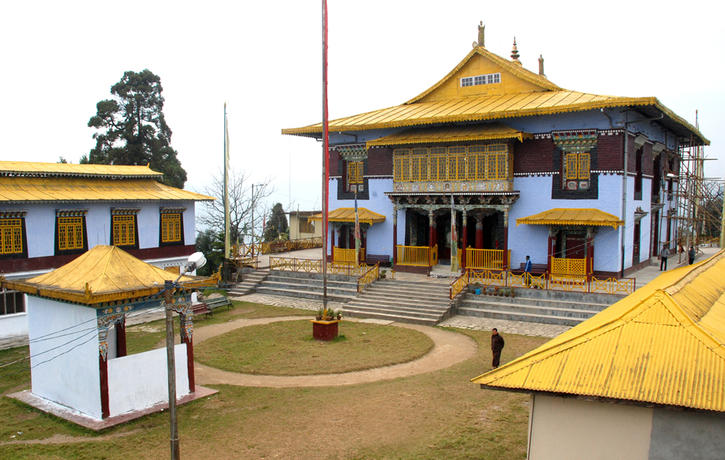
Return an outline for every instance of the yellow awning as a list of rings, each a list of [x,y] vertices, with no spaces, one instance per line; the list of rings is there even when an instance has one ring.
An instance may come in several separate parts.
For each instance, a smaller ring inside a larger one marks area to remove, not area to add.
[[[127,178],[132,177],[146,178],[151,177],[162,177],[163,173],[152,170],[147,166],[123,165],[85,164],[59,163],[31,162],[17,161],[0,161],[0,175],[17,175],[34,176],[38,175],[47,176],[69,176],[123,177]]]
[[[665,272],[653,281],[591,318],[532,351],[513,361],[471,380],[489,388],[548,392],[635,401],[725,412],[725,250],[700,263]]]
[[[338,208],[328,213],[328,221],[335,222],[354,223],[355,219],[355,212],[354,208]],[[359,222],[371,225],[385,221],[385,216],[374,212],[360,206],[358,209]],[[310,220],[322,220],[322,213],[307,218]]]
[[[568,225],[591,226],[610,226],[616,229],[618,226],[623,225],[623,221],[616,216],[594,208],[555,208],[537,214],[517,219],[516,225],[522,224],[537,225]]]
[[[494,123],[494,124],[468,126],[458,127],[443,127],[427,129],[417,128],[407,130],[367,142],[366,147],[377,146],[443,143],[452,142],[499,140],[517,139],[522,142],[524,138],[530,138],[531,135],[508,127],[504,125]]]
[[[0,203],[7,202],[86,201],[138,201],[179,200],[212,201],[212,197],[165,185],[153,179],[111,179],[80,177],[0,177]]]
[[[178,275],[147,263],[114,246],[99,245],[68,263],[50,272],[25,280],[4,281],[0,283],[3,287],[20,291],[34,295],[90,305],[132,299],[154,295],[163,289],[165,281],[177,279]],[[209,278],[185,276],[180,279],[180,284],[186,288],[202,287],[216,284],[216,280]]]

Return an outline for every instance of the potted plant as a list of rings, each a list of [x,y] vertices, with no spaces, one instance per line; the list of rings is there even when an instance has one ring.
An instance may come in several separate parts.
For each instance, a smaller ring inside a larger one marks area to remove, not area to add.
[[[315,320],[311,320],[313,327],[313,338],[318,340],[329,341],[335,339],[338,335],[339,331],[338,324],[342,318],[342,312],[331,309],[320,308],[317,312]]]

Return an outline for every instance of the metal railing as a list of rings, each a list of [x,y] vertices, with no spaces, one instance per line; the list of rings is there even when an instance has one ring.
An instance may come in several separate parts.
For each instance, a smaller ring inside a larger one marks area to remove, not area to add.
[[[505,268],[504,254],[505,254],[504,250],[492,249],[478,249],[468,247],[470,248],[466,248],[466,268],[477,269],[488,269],[501,270]],[[510,249],[508,252],[510,258]]]
[[[282,257],[269,257],[270,270],[293,271],[297,272],[314,273],[322,273],[322,259],[316,259],[288,258]],[[368,270],[368,266],[364,264],[357,265],[351,264],[336,264],[335,262],[327,264],[327,272],[330,274],[339,274],[358,277],[362,275]]]
[[[587,258],[558,258],[551,256],[551,273],[557,275],[580,275],[585,276],[588,274],[587,265]]]
[[[469,283],[469,273],[471,273],[467,270],[457,278],[450,284],[449,289],[449,299],[452,300],[456,298],[461,292],[465,290]]]
[[[371,284],[379,278],[379,263],[377,263],[371,267],[362,275],[358,278],[357,285],[357,292],[360,293],[365,288]]]
[[[355,264],[360,261],[356,261],[355,253],[355,249],[350,249],[335,247],[333,247],[333,263],[344,264]],[[365,248],[360,248],[360,260],[363,261],[365,260]]]
[[[410,246],[396,245],[397,257],[397,264],[400,265],[430,267],[436,265],[438,262],[438,246],[436,245],[432,247],[426,246]]]
[[[636,288],[636,278],[625,278],[619,279],[613,278],[599,279],[593,276],[581,275],[565,275],[545,273],[538,275],[525,272],[519,274],[504,270],[485,270],[466,269],[465,284],[458,285],[450,291],[451,299],[461,291],[454,290],[463,289],[470,284],[479,284],[485,287],[491,286],[496,287],[510,287],[549,290],[559,290],[572,292],[618,294],[625,295],[633,293]],[[457,279],[454,283],[463,278],[463,276]]]

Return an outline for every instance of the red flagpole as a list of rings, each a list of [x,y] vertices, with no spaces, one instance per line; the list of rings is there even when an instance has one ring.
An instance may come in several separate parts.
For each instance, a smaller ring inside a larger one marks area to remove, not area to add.
[[[327,51],[328,29],[327,23],[328,19],[327,8],[327,0],[322,0],[322,85],[323,137],[323,172],[322,176],[323,180],[322,189],[323,237],[323,258],[322,262],[323,280],[323,308],[327,308],[327,259],[328,219],[328,197],[329,167],[329,143],[328,120],[327,81]]]

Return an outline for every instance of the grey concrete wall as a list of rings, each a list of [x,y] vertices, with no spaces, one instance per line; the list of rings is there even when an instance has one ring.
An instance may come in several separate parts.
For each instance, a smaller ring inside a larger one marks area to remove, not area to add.
[[[652,428],[649,456],[649,460],[677,460],[681,459],[694,460],[720,460],[725,458],[725,414],[711,413],[696,411],[684,411],[656,408],[653,413]]]

